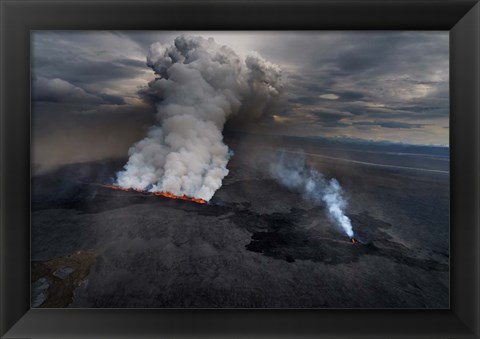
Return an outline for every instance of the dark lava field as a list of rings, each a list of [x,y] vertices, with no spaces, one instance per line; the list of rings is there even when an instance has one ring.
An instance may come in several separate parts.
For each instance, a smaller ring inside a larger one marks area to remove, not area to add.
[[[362,154],[357,150],[342,153],[341,158],[355,161],[344,161],[313,148],[308,149],[307,163],[329,177],[335,177],[341,185],[348,203],[346,214],[350,217],[359,242],[355,244],[328,219],[323,207],[313,206],[298,193],[290,191],[268,175],[268,156],[273,150],[238,146],[229,164],[230,172],[209,204],[177,200],[131,191],[127,192],[103,187],[124,164],[125,159],[68,165],[32,178],[32,303],[34,307],[127,308],[449,308],[449,188],[448,161],[434,155],[406,155],[400,152],[388,152],[389,166],[371,165],[382,161],[381,151],[367,152],[368,161],[361,161]],[[436,161],[443,167],[435,171]],[[422,161],[429,165],[421,170]]]

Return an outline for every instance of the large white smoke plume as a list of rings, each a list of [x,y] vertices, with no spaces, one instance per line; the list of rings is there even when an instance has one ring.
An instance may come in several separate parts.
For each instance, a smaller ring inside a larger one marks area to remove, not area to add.
[[[223,141],[222,130],[227,119],[233,116],[242,120],[258,119],[282,93],[281,69],[255,53],[249,55],[243,60],[230,48],[218,45],[213,39],[189,36],[181,36],[176,38],[173,45],[157,43],[152,44],[147,59],[147,63],[159,77],[149,84],[148,95],[156,99],[158,125],[152,127],[145,138],[134,145],[129,151],[129,159],[123,170],[117,174],[117,184],[124,188],[131,188],[153,192],[168,192],[179,196],[183,195],[203,199],[208,201],[222,184],[222,180],[228,173],[227,165],[231,152]]]
[[[299,154],[294,155],[288,154],[285,151],[276,153],[276,161],[271,164],[270,169],[272,176],[285,186],[290,189],[301,192],[305,200],[309,201],[315,205],[325,205],[329,217],[332,222],[337,225],[351,238],[354,236],[351,221],[345,214],[346,202],[342,195],[342,190],[340,185],[335,178],[329,180],[316,170],[306,166],[304,156]]]

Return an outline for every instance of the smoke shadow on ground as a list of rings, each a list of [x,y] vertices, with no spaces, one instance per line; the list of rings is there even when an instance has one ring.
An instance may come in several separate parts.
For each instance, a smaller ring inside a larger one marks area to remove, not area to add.
[[[390,224],[374,218],[366,212],[349,216],[359,230],[356,234],[362,241],[352,244],[347,237],[341,235],[329,226],[325,225],[325,233],[320,236],[314,230],[303,227],[298,224],[298,220],[305,220],[314,215],[318,215],[318,209],[304,210],[294,208],[288,213],[258,214],[246,209],[241,211],[237,211],[228,217],[232,222],[252,232],[251,242],[246,245],[245,249],[276,259],[291,262],[298,260],[309,260],[326,264],[333,265],[358,262],[362,256],[369,255],[384,257],[397,263],[421,268],[425,270],[448,271],[448,265],[439,263],[433,260],[416,258],[414,252],[405,246],[394,241],[392,237],[384,230],[391,228]]]

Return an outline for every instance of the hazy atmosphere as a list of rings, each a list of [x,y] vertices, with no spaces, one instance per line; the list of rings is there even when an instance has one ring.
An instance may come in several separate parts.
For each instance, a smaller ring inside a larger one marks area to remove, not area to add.
[[[280,108],[263,116],[261,120],[245,128],[251,132],[299,136],[316,136],[334,138],[356,138],[375,141],[382,140],[399,143],[448,146],[448,32],[193,32],[195,36],[213,37],[217,43],[227,45],[242,57],[253,51],[281,67],[285,93],[285,101]],[[151,68],[147,66],[146,58],[151,44],[157,42],[172,42],[175,37],[190,32],[114,32],[38,31],[32,33],[32,110],[34,146],[33,161],[35,171],[46,170],[58,164],[82,162],[125,155],[132,143],[139,140],[154,120],[155,105],[144,92],[155,76]],[[55,153],[51,151],[52,144],[56,146]]]

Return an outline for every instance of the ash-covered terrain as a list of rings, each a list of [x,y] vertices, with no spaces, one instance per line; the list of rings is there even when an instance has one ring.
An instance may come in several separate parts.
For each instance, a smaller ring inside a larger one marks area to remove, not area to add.
[[[254,138],[240,143],[226,140],[235,153],[227,166],[230,172],[208,204],[171,199],[139,192],[114,190],[101,185],[110,183],[125,163],[125,159],[70,165],[32,177],[32,303],[35,307],[144,308],[449,308],[449,194],[448,151],[431,148],[414,149],[389,145],[378,146],[296,139],[275,140]],[[313,205],[299,193],[288,189],[272,178],[268,171],[269,155],[279,148],[297,154],[302,146],[308,165],[340,183],[348,203],[346,214],[351,220],[358,243],[354,243],[326,216],[325,207]],[[85,263],[79,253],[89,253]]]

